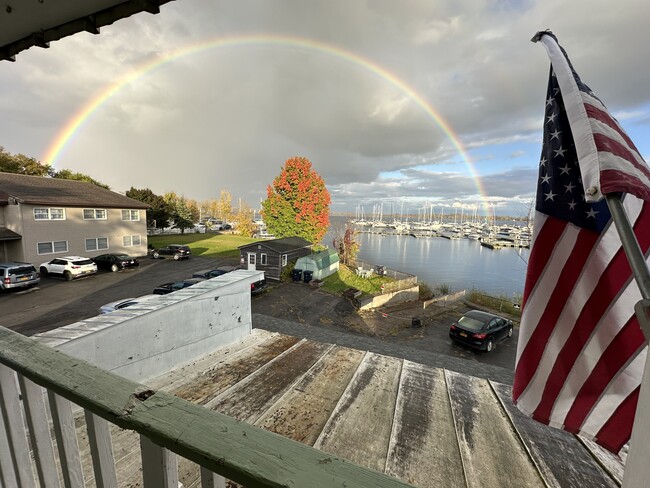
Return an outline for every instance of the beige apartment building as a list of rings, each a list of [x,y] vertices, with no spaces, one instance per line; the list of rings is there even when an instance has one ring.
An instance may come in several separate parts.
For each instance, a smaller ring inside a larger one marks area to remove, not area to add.
[[[36,265],[57,257],[76,255],[91,257],[106,253],[124,253],[135,256],[147,255],[146,204],[87,182],[14,174],[0,172],[0,262],[13,261],[29,262]]]

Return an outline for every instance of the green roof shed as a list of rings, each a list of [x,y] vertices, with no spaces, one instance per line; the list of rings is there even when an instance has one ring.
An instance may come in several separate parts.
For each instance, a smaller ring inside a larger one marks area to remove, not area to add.
[[[337,252],[333,249],[327,249],[316,253],[301,257],[297,260],[294,269],[308,270],[313,272],[312,279],[323,279],[339,270],[339,257]]]

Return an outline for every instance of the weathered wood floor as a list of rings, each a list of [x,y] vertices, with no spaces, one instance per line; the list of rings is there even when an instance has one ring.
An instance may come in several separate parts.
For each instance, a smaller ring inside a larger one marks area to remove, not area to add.
[[[618,458],[567,433],[541,425],[523,416],[511,405],[509,386],[376,354],[275,334],[256,329],[250,337],[149,382],[153,388],[166,390],[188,400],[368,467],[390,474],[419,487],[614,487],[620,485],[622,467]],[[120,486],[141,486],[139,440],[133,433],[114,429],[113,440]],[[180,459],[178,476],[185,487],[200,487],[198,466]],[[88,485],[93,486],[91,471],[87,469]],[[86,431],[80,426],[80,437]]]

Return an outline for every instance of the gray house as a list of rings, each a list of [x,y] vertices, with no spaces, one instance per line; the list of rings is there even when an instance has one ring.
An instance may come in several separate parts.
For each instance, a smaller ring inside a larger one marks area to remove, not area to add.
[[[239,247],[242,265],[249,270],[260,270],[265,272],[265,277],[269,279],[280,280],[283,270],[291,263],[303,256],[311,254],[311,249],[312,243],[304,239],[297,237],[288,237],[276,239],[264,240]]]
[[[0,261],[27,261],[36,265],[59,256],[76,255],[91,257],[106,253],[124,253],[136,256],[146,255],[147,247],[146,220],[146,204],[87,182],[5,173],[0,172]]]

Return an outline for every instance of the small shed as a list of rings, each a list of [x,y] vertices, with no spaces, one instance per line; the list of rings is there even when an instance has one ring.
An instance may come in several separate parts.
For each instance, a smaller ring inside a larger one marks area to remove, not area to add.
[[[312,279],[323,279],[338,271],[339,267],[339,257],[337,252],[333,249],[328,249],[299,258],[296,262],[294,269],[308,270],[313,272]]]
[[[246,269],[264,271],[266,279],[280,280],[284,268],[301,257],[311,254],[311,249],[312,243],[299,237],[284,237],[286,238],[268,239],[262,240],[245,245],[239,246],[241,262],[242,266]]]

